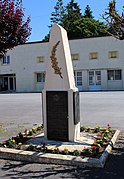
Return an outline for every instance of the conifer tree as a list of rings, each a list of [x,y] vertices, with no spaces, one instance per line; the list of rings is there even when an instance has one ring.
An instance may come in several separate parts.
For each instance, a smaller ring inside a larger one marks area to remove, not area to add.
[[[70,39],[73,35],[74,29],[75,29],[74,22],[80,19],[81,19],[82,16],[80,7],[79,6],[77,2],[76,4],[74,0],[71,0],[70,3],[67,4],[65,14],[64,13],[61,25],[66,29],[68,33],[68,36]]]
[[[64,6],[63,5],[63,0],[58,0],[54,8],[55,11],[51,13],[51,19],[50,17],[51,23],[50,28],[54,22],[55,23],[60,24],[62,20],[65,10]]]
[[[95,18],[92,16],[92,12],[91,9],[89,5],[87,5],[85,9],[83,17],[88,18]]]

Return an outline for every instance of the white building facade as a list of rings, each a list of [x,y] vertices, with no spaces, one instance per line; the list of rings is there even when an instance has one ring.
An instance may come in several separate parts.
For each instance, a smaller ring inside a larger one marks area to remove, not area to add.
[[[76,86],[78,87],[80,91],[117,90],[124,90],[124,42],[108,36],[109,37],[100,37],[90,38],[71,40],[69,42],[72,56],[73,66],[75,77]],[[0,60],[0,91],[5,91],[9,92],[13,91],[18,92],[41,92],[44,86],[46,66],[48,57],[48,43],[40,42],[33,42],[31,43],[27,43],[23,45],[20,45],[11,50],[8,51],[5,57]]]

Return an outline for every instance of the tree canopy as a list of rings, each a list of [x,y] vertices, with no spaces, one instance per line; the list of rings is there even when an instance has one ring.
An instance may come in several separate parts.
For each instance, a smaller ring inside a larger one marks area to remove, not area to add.
[[[29,26],[30,21],[30,17],[28,17],[26,21],[23,20],[24,16],[24,9],[22,5],[22,1],[20,0],[0,0],[0,57],[1,57],[6,53],[8,49],[11,49],[16,46],[20,44],[21,44],[25,43],[28,38],[29,37],[31,33],[31,29]]]
[[[82,18],[81,9],[79,7],[78,3],[75,3],[74,0],[71,0],[70,3],[67,4],[66,9],[60,24],[62,25],[62,27],[66,29],[68,34],[68,36],[70,39],[73,35],[74,30],[75,32],[75,22]]]
[[[100,36],[105,36],[106,34],[107,28],[108,30],[107,26],[104,25],[104,23],[99,21],[92,18],[86,18],[82,17],[81,19],[74,22],[74,31],[69,32],[69,37],[74,38],[74,39],[77,38],[87,37]]]
[[[67,30],[68,37],[69,39],[73,39],[86,37],[93,36],[103,36],[107,34],[107,29],[108,31],[107,25],[106,25],[98,20],[95,20],[92,14],[92,11],[89,5],[87,5],[84,9],[84,14],[81,13],[81,10],[79,4],[74,0],[70,0],[70,1],[65,7],[62,0],[58,0],[55,7],[54,8],[55,12],[51,13],[51,27],[53,23],[57,23]],[[48,41],[49,39],[49,33],[48,36],[47,34],[43,40],[44,41]]]
[[[55,23],[60,24],[62,20],[65,10],[65,8],[63,4],[63,0],[58,0],[54,8],[54,12],[51,13],[51,19],[50,17],[51,23],[50,28],[54,22]]]

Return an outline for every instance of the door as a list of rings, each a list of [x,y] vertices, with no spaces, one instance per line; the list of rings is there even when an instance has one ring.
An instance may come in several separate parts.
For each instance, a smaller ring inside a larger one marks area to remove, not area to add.
[[[4,77],[3,80],[3,89],[4,91],[8,90],[8,77]]]
[[[16,89],[16,80],[15,75],[10,75],[6,76],[2,76],[1,80],[2,78],[2,84],[1,85],[2,91],[15,91]]]
[[[94,70],[90,71],[89,72],[89,90],[101,90],[101,71],[97,71]]]
[[[13,77],[10,77],[9,80],[9,90],[13,90],[14,88],[14,82]]]

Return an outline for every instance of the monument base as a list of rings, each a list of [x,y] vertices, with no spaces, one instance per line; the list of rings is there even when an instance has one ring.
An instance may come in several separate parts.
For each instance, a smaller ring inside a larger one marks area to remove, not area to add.
[[[46,139],[50,140],[67,141],[74,141],[80,138],[80,119],[79,100],[79,94],[78,92],[74,92],[71,90],[69,91],[49,91],[43,92],[43,98],[47,99],[46,100],[46,123],[44,124],[45,132],[46,130],[45,135]],[[71,104],[70,102],[71,100]]]

